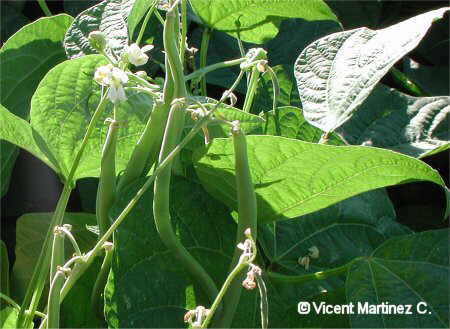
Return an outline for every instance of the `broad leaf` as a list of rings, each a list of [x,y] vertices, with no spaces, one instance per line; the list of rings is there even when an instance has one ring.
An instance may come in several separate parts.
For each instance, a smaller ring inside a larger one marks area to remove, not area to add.
[[[336,131],[350,144],[357,144],[386,148],[415,157],[422,157],[436,149],[449,144],[450,140],[450,96],[432,97],[413,97],[380,85],[364,102],[354,116]]]
[[[387,28],[379,30],[372,30],[363,28],[332,34],[316,41],[303,50],[295,64],[295,74],[306,119],[312,124],[327,132],[333,131],[349,119],[359,106],[367,97],[378,82],[400,58],[416,47],[427,31],[433,21],[442,17],[449,8],[442,8],[412,18]]]
[[[211,28],[225,32],[235,37],[239,37],[244,41],[261,44],[274,37],[277,33],[282,20],[289,18],[301,18],[308,21],[319,20],[337,20],[334,14],[324,2],[320,0],[299,0],[295,2],[287,0],[254,0],[250,1],[234,0],[215,0],[213,7],[208,0],[191,0],[190,2],[195,12],[202,20],[204,24]]]
[[[139,23],[146,14],[148,10],[152,5],[154,3],[160,1],[158,0],[134,0],[133,3],[132,7],[129,13],[127,20],[128,32],[130,40],[133,36],[135,29],[139,24]]]
[[[116,248],[111,271],[105,292],[106,316],[109,326],[114,328],[145,327],[184,327],[183,317],[187,310],[208,303],[200,288],[192,286],[191,279],[175,257],[165,247],[159,237],[154,224],[152,208],[152,191],[147,191],[133,209],[115,233]],[[235,226],[226,209],[210,197],[198,184],[182,179],[174,179],[171,189],[171,201],[170,205],[174,229],[182,243],[205,268],[219,286],[225,278],[235,243]],[[112,218],[116,217],[141,185],[142,181],[121,195],[112,212]]]
[[[429,181],[445,187],[444,182],[437,172],[423,162],[394,152],[373,148],[353,146],[331,146],[315,144],[275,136],[247,136],[248,155],[249,163],[258,203],[258,219],[260,223],[269,223],[276,220],[291,218],[316,211],[357,194],[376,188],[416,181]],[[193,162],[202,183],[212,195],[218,198],[232,209],[237,209],[234,169],[234,155],[232,139],[215,139],[208,148],[197,151]]]
[[[0,79],[1,88],[0,103],[13,113],[24,119],[28,119],[31,98],[39,82],[48,70],[65,59],[65,55],[61,45],[65,33],[73,20],[70,16],[62,14],[57,16],[42,18],[23,27],[4,43],[0,51],[0,64],[2,72]],[[5,194],[8,188],[11,172],[18,153],[17,148],[10,144],[2,141],[0,145],[1,169],[1,197]]]
[[[88,39],[89,33],[96,31],[100,31],[104,33],[108,39],[109,46],[115,53],[120,54],[124,47],[128,45],[128,31],[126,22],[128,15],[131,10],[134,0],[104,0],[104,1],[84,11],[77,16],[66,34],[64,41],[64,46],[68,57],[73,58],[98,52],[90,46]]]
[[[352,327],[389,328],[447,328],[449,321],[448,299],[449,293],[449,229],[443,229],[392,238],[379,247],[368,257],[353,264],[349,271],[346,286],[347,302],[375,304],[388,303],[392,305],[412,305],[412,315],[380,314],[376,315],[354,314],[350,316]],[[416,307],[420,303],[425,303],[419,310],[425,310],[424,314],[419,314]]]
[[[105,63],[104,57],[99,55],[90,55],[64,62],[50,71],[41,82],[32,100],[31,125],[43,138],[56,159],[63,176],[67,176],[93,114],[100,100],[100,87],[92,78],[97,67]],[[118,172],[124,169],[134,146],[147,120],[152,101],[147,95],[128,93],[128,100],[120,104],[117,111],[118,120],[127,120],[127,124],[120,127],[116,158]],[[97,177],[99,173],[101,152],[107,131],[107,125],[104,121],[112,112],[112,106],[108,105],[103,115],[97,123],[85,150],[83,157],[75,175],[75,179],[86,177]]]
[[[299,108],[291,106],[285,106],[277,108],[278,114],[278,119],[274,111],[266,112],[264,116],[267,121],[266,130],[266,134],[273,135],[277,135],[277,120],[278,120],[281,136],[314,143],[318,143],[323,132],[318,128],[309,124],[303,116],[302,110]],[[329,138],[327,144],[330,145],[343,145],[344,143],[338,135],[333,133]]]
[[[449,76],[448,72],[450,71],[448,66],[428,66],[420,64],[411,59],[405,59],[403,67],[406,75],[422,88],[424,91],[433,96],[450,95],[450,85]]]

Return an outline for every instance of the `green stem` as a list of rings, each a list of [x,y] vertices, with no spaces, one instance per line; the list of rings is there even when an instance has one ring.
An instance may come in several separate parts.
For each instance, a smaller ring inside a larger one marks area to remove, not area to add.
[[[0,299],[2,299],[6,301],[8,303],[13,307],[17,309],[18,310],[20,310],[20,306],[11,298],[4,294],[0,292]]]
[[[81,256],[82,254],[77,242],[71,232],[63,225],[63,226],[59,228],[64,232],[65,236],[66,237],[68,238],[72,245],[74,249],[76,257],[77,256]]]
[[[100,235],[103,235],[107,230],[110,224],[110,220],[108,214],[115,200],[116,184],[116,168],[115,163],[116,151],[116,147],[118,135],[119,124],[114,118],[110,122],[109,128],[102,152],[101,166],[96,202],[96,214]],[[116,113],[116,105],[114,111]]]
[[[267,329],[268,327],[268,306],[267,289],[264,281],[261,276],[257,275],[256,274],[256,278],[261,300],[260,302],[261,320],[261,328],[263,329]]]
[[[200,54],[200,70],[206,67],[207,59],[207,55],[209,44],[211,34],[211,30],[209,28],[205,27],[203,31],[202,36]],[[201,95],[203,96],[207,96],[206,83],[206,78],[202,76],[201,81]]]
[[[185,81],[196,79],[202,77],[208,73],[218,69],[234,66],[238,65],[247,60],[244,58],[238,58],[238,59],[220,62],[202,68],[184,77]]]
[[[410,93],[414,96],[420,97],[423,96],[431,96],[413,81],[406,76],[403,72],[394,67],[393,66],[390,71],[394,79],[395,80]]]
[[[280,88],[278,79],[275,73],[271,67],[267,65],[267,68],[266,68],[270,75],[273,87],[273,108],[275,120],[276,132],[278,136],[281,136],[281,130],[279,116],[278,105],[278,101],[280,94]]]
[[[256,90],[259,77],[259,72],[255,65],[251,71],[250,80],[247,90],[246,96],[243,107],[243,111],[249,113],[252,106]]]
[[[154,1],[148,11],[141,26],[138,36],[136,40],[136,44],[139,45],[142,39],[147,25],[149,20],[155,9],[158,3],[158,0],[154,0]]]
[[[245,136],[237,123],[232,129],[232,134],[235,157],[235,166],[238,208],[239,218],[236,239],[236,245],[241,241],[244,231],[249,228],[254,239],[257,240],[257,203],[248,162],[247,147]],[[224,306],[223,311],[220,317],[214,325],[214,327],[229,328],[233,319],[240,297],[242,288],[241,283],[243,278],[239,277],[239,280],[235,280],[229,288],[224,300]],[[230,267],[233,268],[238,264],[241,253],[240,248],[235,248],[235,250]]]
[[[10,271],[8,254],[6,246],[2,241],[0,244],[0,261],[1,259],[0,268],[1,268],[0,273],[0,292],[5,294],[8,295],[10,294],[9,271]],[[1,304],[0,302],[0,306],[1,308]]]
[[[182,64],[183,68],[185,64],[185,57],[187,38],[187,0],[181,0],[181,20],[182,24],[181,35],[180,43],[179,47],[180,51],[180,60]]]
[[[57,225],[54,229],[54,233],[53,240],[51,260],[50,275],[50,282],[52,281],[59,267],[64,265],[64,238],[65,240],[64,232],[60,231],[58,226]]]
[[[65,279],[65,274],[62,270],[57,270],[55,276],[52,281],[50,287],[48,300],[47,323],[47,328],[51,329],[52,328],[59,328],[60,320],[60,292],[64,283]]]
[[[33,318],[45,284],[47,271],[50,265],[50,255],[49,250],[53,235],[53,227],[62,225],[61,224],[73,185],[73,180],[80,161],[86,147],[87,143],[95,128],[97,122],[101,116],[107,102],[107,98],[103,97],[93,115],[89,124],[85,135],[73,163],[54,213],[42,247],[32,276],[27,288],[27,290],[18,315],[17,326],[20,327],[28,328]],[[27,315],[25,311],[29,308]]]
[[[155,15],[161,24],[164,26],[165,22],[163,17],[161,15],[157,9],[155,12]]]
[[[276,272],[267,271],[266,273],[270,279],[275,281],[287,283],[302,283],[310,281],[319,280],[323,280],[333,276],[336,276],[347,272],[352,265],[356,262],[365,258],[363,257],[357,257],[351,261],[346,264],[329,270],[312,273],[310,274],[294,276],[276,273]]]
[[[47,5],[45,0],[38,0],[38,3],[42,10],[46,16],[52,16],[52,14],[49,9]]]
[[[101,307],[102,303],[102,293],[103,293],[111,266],[111,262],[114,251],[106,249],[105,252],[105,256],[102,263],[99,274],[98,274],[92,291],[91,298],[91,311],[95,314],[99,314],[101,317],[102,313]]]

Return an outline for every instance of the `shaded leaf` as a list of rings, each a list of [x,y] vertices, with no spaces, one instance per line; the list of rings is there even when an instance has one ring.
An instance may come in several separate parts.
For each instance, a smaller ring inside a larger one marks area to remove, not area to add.
[[[448,72],[450,71],[448,66],[430,66],[422,65],[418,63],[411,59],[405,59],[403,67],[406,75],[422,88],[426,92],[433,96],[437,96],[450,95],[450,85],[449,76]]]
[[[431,25],[433,21],[442,17],[449,8],[442,8],[412,18],[387,28],[379,30],[372,30],[363,28],[332,34],[316,41],[303,50],[295,64],[295,75],[306,119],[312,124],[327,132],[333,131],[349,119],[359,106],[368,96],[378,82],[401,57],[416,47]]]
[[[349,271],[346,287],[347,301],[355,304],[359,302],[373,304],[388,303],[392,305],[412,305],[412,314],[408,315],[384,314],[373,315],[361,314],[350,315],[352,327],[389,328],[446,328],[449,321],[448,297],[449,293],[449,243],[448,228],[392,238],[379,247],[368,257],[353,264]],[[423,314],[419,314],[416,307],[421,301],[427,304],[421,308],[427,311]]]
[[[311,21],[314,20],[337,20],[334,14],[324,2],[320,0],[301,0],[294,2],[286,0],[255,0],[251,1],[229,0],[216,0],[213,7],[207,0],[191,0],[190,2],[196,14],[201,18],[205,25],[213,29],[226,32],[235,37],[239,37],[244,41],[261,44],[274,37],[277,33],[282,20],[289,18],[300,18]]]
[[[373,148],[350,146],[331,146],[315,144],[275,136],[247,136],[249,164],[258,202],[258,219],[260,223],[269,223],[276,220],[292,218],[321,209],[357,194],[376,188],[416,181],[429,181],[445,187],[444,182],[437,172],[423,162],[394,152]],[[232,139],[215,139],[209,147],[196,151],[194,165],[202,183],[209,192],[232,209],[237,209],[234,169],[234,155]]]
[[[449,144],[450,140],[449,126],[450,122],[450,96],[432,97],[413,97],[380,85],[373,92],[360,107],[353,117],[337,130],[349,144],[358,144],[386,148],[415,157],[422,157],[435,150]]]

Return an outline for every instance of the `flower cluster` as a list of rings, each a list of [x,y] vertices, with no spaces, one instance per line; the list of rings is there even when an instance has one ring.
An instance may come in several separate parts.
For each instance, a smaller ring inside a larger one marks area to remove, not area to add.
[[[128,77],[126,73],[122,70],[118,68],[113,66],[112,64],[107,64],[109,65],[102,66],[97,69],[94,76],[94,80],[101,85],[109,87],[108,98],[112,101],[110,102],[116,103],[127,99],[123,86],[123,84],[128,83]]]

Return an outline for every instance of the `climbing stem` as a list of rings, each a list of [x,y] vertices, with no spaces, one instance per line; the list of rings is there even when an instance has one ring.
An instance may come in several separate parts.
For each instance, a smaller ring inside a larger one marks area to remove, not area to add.
[[[151,16],[155,10],[156,7],[158,3],[158,0],[153,0],[153,2],[148,10],[140,29],[138,36],[136,40],[136,44],[139,45],[143,37],[146,27]]]
[[[247,90],[246,96],[243,107],[243,111],[246,112],[250,112],[253,102],[256,91],[258,81],[260,73],[255,65],[252,69]]]
[[[49,9],[47,5],[45,0],[38,0],[38,3],[40,7],[46,16],[52,16],[52,14]]]
[[[200,70],[206,67],[207,59],[207,55],[211,33],[211,31],[209,28],[205,27],[202,34],[200,53]],[[206,78],[202,76],[200,85],[201,87],[201,95],[203,96],[207,96],[206,83]]]
[[[59,328],[60,316],[60,292],[65,280],[65,274],[62,270],[58,269],[55,274],[50,286],[48,301],[47,322],[47,328]]]
[[[204,67],[184,77],[185,81],[200,78],[207,74],[208,73],[218,69],[234,66],[238,65],[247,60],[244,58],[238,58],[238,59],[220,62]]]

